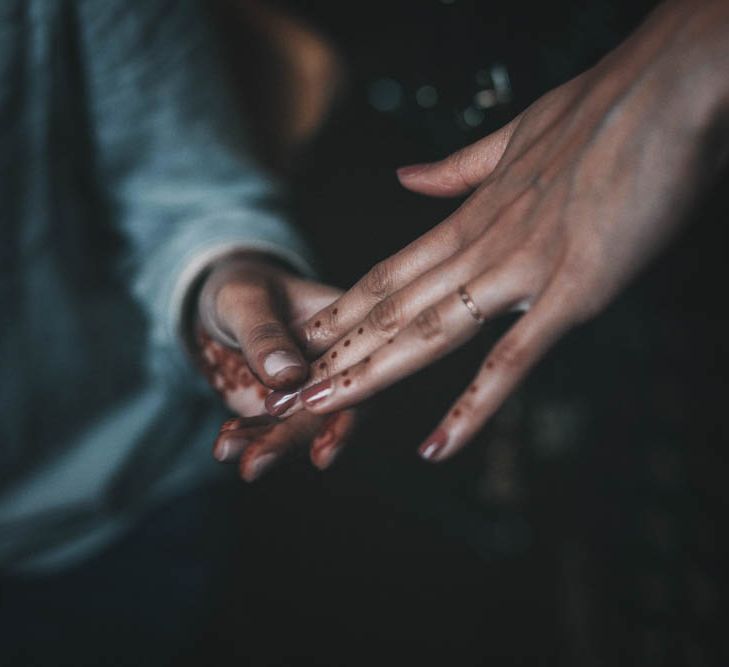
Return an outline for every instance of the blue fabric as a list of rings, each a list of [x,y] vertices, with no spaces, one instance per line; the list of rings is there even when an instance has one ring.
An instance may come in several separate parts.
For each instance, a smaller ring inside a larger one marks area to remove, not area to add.
[[[200,0],[3,0],[0,8],[0,369],[0,570],[39,570],[63,567],[100,549],[157,502],[220,474],[208,453],[222,410],[186,358],[179,331],[184,300],[207,263],[235,248],[261,248],[307,272],[305,246],[279,216],[276,185],[254,163],[247,148],[249,137],[230,96]]]
[[[160,667],[180,663],[205,634],[224,604],[240,558],[241,494],[237,484],[215,484],[185,495],[149,513],[121,540],[79,566],[43,576],[0,578],[0,664],[9,667]]]

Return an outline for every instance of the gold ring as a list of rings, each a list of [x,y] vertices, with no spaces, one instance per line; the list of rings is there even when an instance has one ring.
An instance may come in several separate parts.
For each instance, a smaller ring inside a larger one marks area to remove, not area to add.
[[[484,317],[479,309],[464,286],[460,286],[458,289],[458,293],[462,301],[468,310],[471,316],[475,319],[477,323],[482,324],[485,318]]]

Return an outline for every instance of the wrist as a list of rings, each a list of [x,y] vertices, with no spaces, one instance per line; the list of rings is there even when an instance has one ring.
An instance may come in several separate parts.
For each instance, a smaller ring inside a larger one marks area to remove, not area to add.
[[[729,114],[729,77],[725,74],[729,69],[729,4],[721,0],[669,0],[658,7],[630,37],[595,66],[590,74],[599,92],[598,106],[629,108],[645,115],[654,127],[660,127],[670,140],[684,145],[688,152],[705,151],[708,143],[716,143],[717,129],[727,125]],[[709,149],[722,151],[723,146],[711,145]],[[725,131],[719,142],[729,139]]]
[[[723,0],[668,0],[656,10],[646,22],[643,38],[656,44],[655,51],[647,66],[655,65],[674,103],[681,106],[677,110],[700,132],[711,131],[729,112],[729,20],[729,4]]]

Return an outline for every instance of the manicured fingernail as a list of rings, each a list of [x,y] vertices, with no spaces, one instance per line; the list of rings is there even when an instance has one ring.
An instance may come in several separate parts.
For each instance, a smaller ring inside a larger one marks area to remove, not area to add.
[[[274,453],[269,453],[267,454],[263,454],[254,459],[250,465],[247,472],[245,474],[245,480],[251,482],[257,479],[273,465],[278,457],[278,455]]]
[[[447,433],[442,428],[438,428],[421,446],[419,450],[421,457],[427,460],[437,460],[437,458],[447,443],[448,437]]]
[[[332,394],[333,388],[331,379],[327,379],[304,389],[301,393],[301,397],[304,402],[310,405],[314,404],[326,398]]]
[[[273,416],[279,416],[288,410],[295,402],[299,392],[288,393],[275,391],[268,395],[265,400],[265,407],[268,413]]]
[[[396,172],[399,177],[406,177],[412,176],[426,169],[430,165],[427,163],[419,163],[398,168]]]
[[[281,350],[270,353],[264,360],[263,365],[265,372],[271,377],[275,377],[289,370],[298,369],[303,368],[303,364],[298,357],[290,352]]]

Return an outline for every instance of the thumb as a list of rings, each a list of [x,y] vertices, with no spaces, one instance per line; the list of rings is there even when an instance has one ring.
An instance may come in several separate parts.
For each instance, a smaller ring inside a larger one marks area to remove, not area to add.
[[[201,294],[200,313],[203,326],[214,336],[229,344],[237,344],[251,369],[264,385],[273,389],[284,389],[298,386],[306,380],[308,367],[300,350],[286,323],[282,300],[283,296],[275,274],[252,266],[236,269],[229,266],[218,275],[210,277]]]
[[[397,176],[404,187],[414,192],[440,197],[451,197],[463,195],[475,189],[494,169],[502,157],[516,126],[516,119],[499,130],[437,162],[412,165],[397,169]]]

